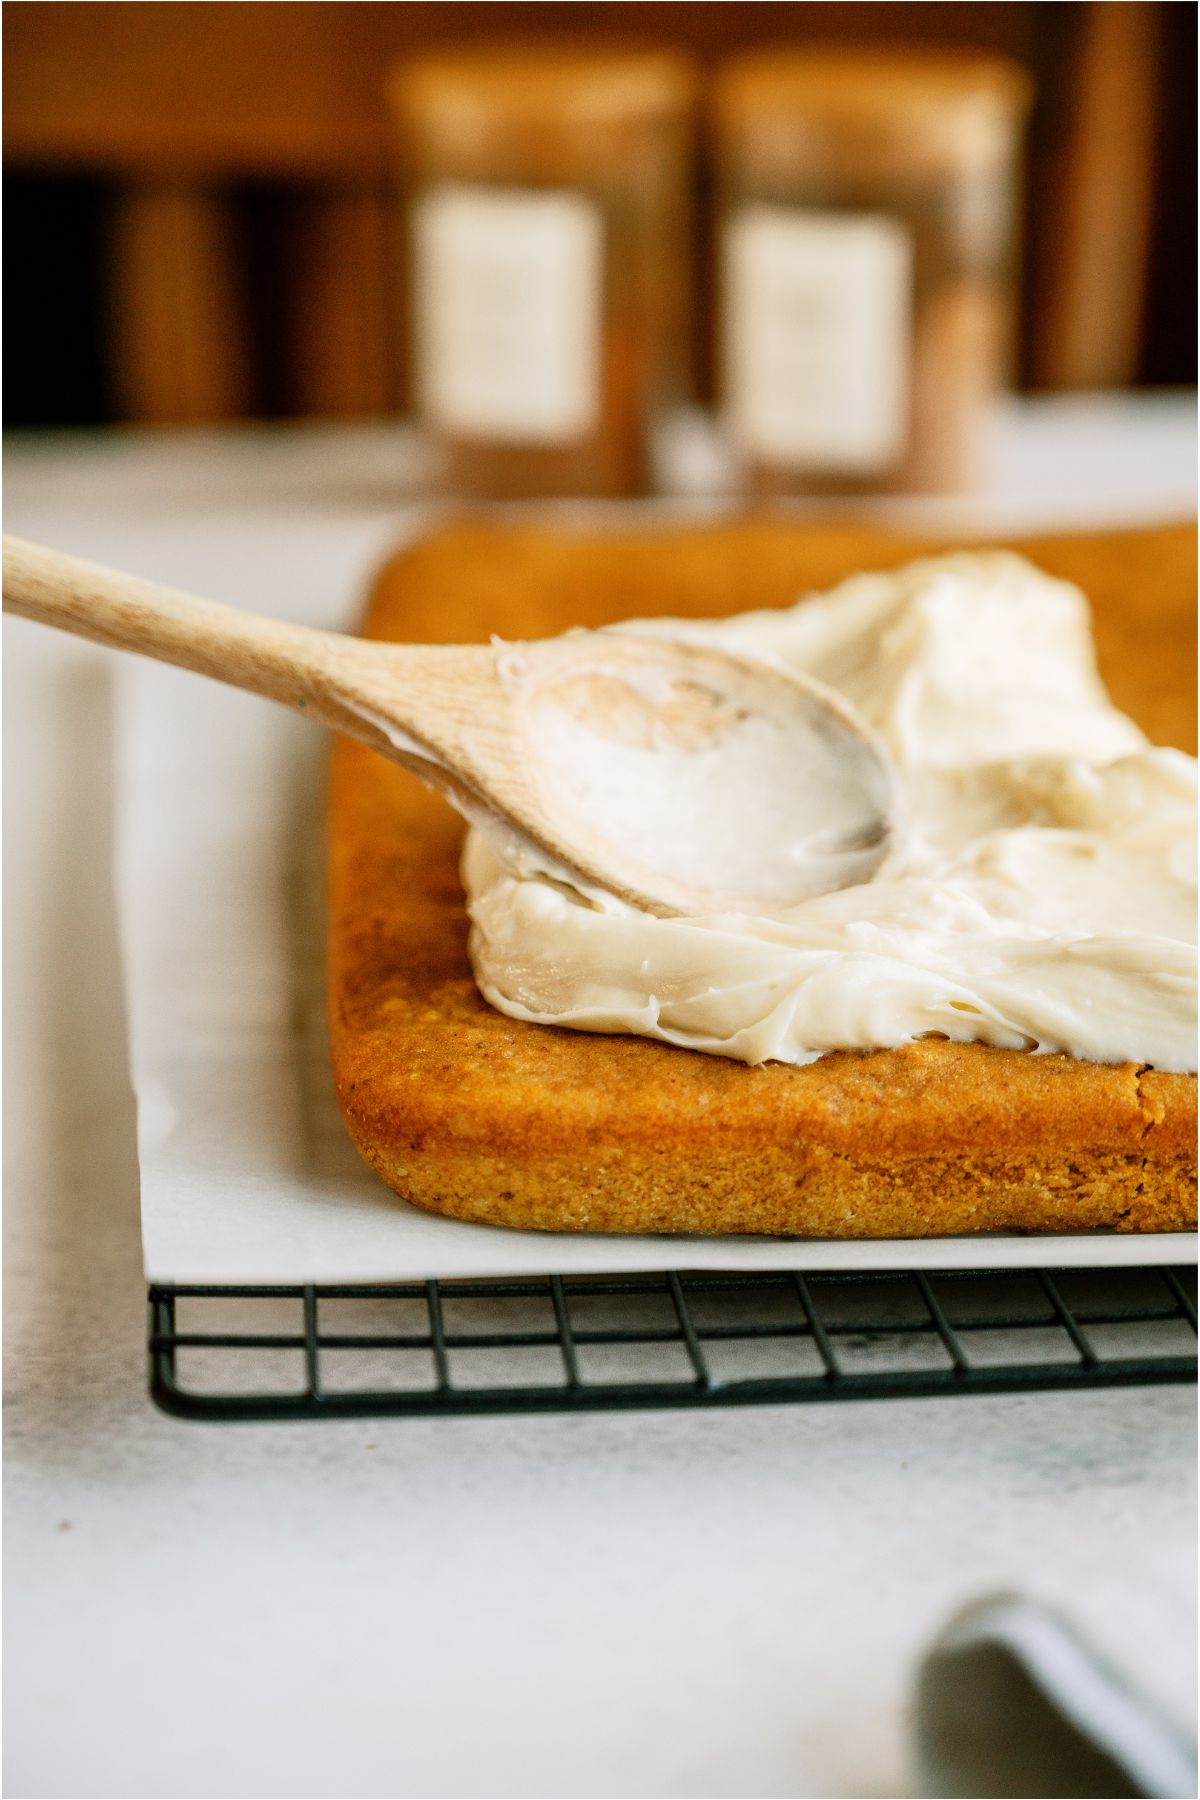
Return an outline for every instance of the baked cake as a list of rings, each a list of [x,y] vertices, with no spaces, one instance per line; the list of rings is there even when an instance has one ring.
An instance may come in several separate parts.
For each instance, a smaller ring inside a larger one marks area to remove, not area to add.
[[[555,1230],[905,1237],[987,1230],[1184,1229],[1195,1223],[1195,1077],[935,1038],[885,1050],[833,1052],[800,1067],[771,1061],[756,1066],[636,1037],[589,1034],[507,1017],[480,998],[467,955],[468,924],[458,870],[463,827],[456,813],[408,774],[358,745],[338,741],[333,758],[330,804],[329,992],[334,1080],[350,1132],[367,1162],[406,1200],[469,1220]],[[752,522],[707,529],[623,535],[471,524],[453,526],[398,555],[376,580],[364,629],[373,638],[445,642],[534,637],[657,614],[711,620],[757,608],[784,607],[859,570],[893,568],[936,547],[863,529]],[[1033,542],[1019,548],[1044,570],[1077,582],[1093,602],[1100,669],[1116,703],[1157,743],[1193,748],[1194,534],[1186,529]]]

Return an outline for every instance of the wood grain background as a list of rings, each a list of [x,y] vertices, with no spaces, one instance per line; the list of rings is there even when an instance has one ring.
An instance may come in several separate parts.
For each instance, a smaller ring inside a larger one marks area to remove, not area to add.
[[[105,3],[65,5],[28,1],[3,9],[5,145],[10,273],[8,419],[13,424],[105,417],[173,421],[261,416],[386,414],[406,405],[408,384],[398,320],[391,138],[382,93],[387,64],[418,49],[474,42],[550,39],[683,47],[707,68],[737,50],[768,43],[846,42],[1001,51],[1029,67],[1037,84],[1026,176],[1020,380],[1024,386],[1082,388],[1195,379],[1195,7],[1147,0],[991,4],[661,3],[405,3]],[[696,251],[697,381],[702,397],[710,391],[709,247],[702,230]],[[697,209],[704,218],[709,175],[702,155],[697,164]]]

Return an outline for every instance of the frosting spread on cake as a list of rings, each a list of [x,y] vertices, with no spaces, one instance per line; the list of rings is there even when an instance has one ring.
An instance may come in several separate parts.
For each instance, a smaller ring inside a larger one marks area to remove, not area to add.
[[[475,976],[488,1002],[517,1018],[599,1032],[631,1032],[752,1063],[775,1059],[804,1064],[831,1050],[893,1047],[928,1034],[1102,1061],[1132,1061],[1178,1072],[1195,1068],[1195,762],[1178,751],[1150,747],[1136,725],[1109,703],[1096,671],[1087,607],[1081,593],[1008,552],[970,552],[923,560],[894,573],[861,575],[787,610],[744,614],[719,623],[647,620],[620,629],[718,646],[805,672],[843,695],[882,739],[897,770],[902,820],[895,849],[874,879],[761,915],[655,918],[594,891],[584,895],[488,834],[471,830],[463,855]],[[720,804],[740,804],[734,782]]]

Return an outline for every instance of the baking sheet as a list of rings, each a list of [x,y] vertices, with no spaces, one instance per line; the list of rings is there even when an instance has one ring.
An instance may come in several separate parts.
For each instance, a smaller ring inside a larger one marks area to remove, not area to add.
[[[1195,1235],[984,1236],[852,1243],[809,1240],[551,1235],[468,1224],[423,1213],[396,1198],[362,1164],[344,1132],[333,1094],[324,1041],[320,857],[326,738],[321,730],[275,706],[168,668],[129,659],[119,669],[116,877],[133,1081],[137,1097],[144,1261],[148,1279],[179,1283],[373,1282],[438,1277],[704,1269],[875,1269],[1143,1264],[1196,1259]]]

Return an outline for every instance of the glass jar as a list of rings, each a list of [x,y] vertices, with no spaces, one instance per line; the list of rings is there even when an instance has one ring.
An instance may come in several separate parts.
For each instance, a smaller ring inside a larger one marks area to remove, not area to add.
[[[391,83],[407,208],[412,365],[418,410],[437,444],[449,490],[479,496],[630,495],[646,489],[648,433],[659,412],[686,397],[688,387],[690,199],[696,79],[687,60],[673,55],[504,49],[426,57],[400,66]]]
[[[737,58],[719,73],[714,96],[717,157],[721,395],[728,428],[751,489],[761,494],[960,490],[978,479],[986,415],[1008,372],[1014,308],[1014,228],[1021,139],[1031,88],[1023,71],[999,59],[970,55],[778,52]]]

